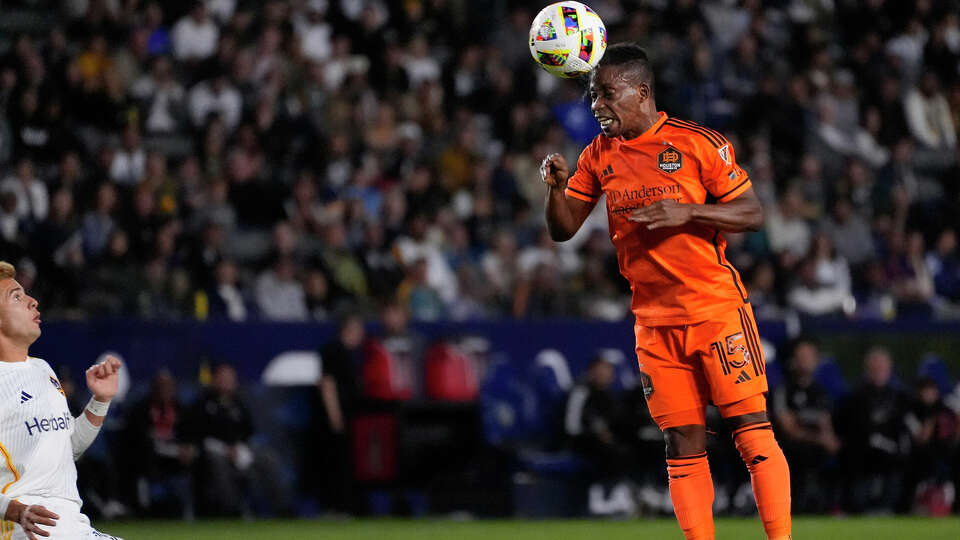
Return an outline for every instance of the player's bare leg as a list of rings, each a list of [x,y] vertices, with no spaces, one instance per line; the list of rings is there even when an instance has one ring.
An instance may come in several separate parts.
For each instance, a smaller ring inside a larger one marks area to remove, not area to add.
[[[706,431],[704,425],[683,425],[664,429],[670,492],[675,514],[687,540],[713,540],[715,536],[712,510],[714,495],[714,488],[706,453]]]
[[[759,513],[768,539],[773,540],[789,540],[791,536],[791,521],[790,508],[791,502],[789,469],[783,453],[775,439],[772,428],[765,411],[750,413],[727,417],[725,421],[730,428],[736,447],[749,471]],[[725,410],[721,406],[721,414]]]

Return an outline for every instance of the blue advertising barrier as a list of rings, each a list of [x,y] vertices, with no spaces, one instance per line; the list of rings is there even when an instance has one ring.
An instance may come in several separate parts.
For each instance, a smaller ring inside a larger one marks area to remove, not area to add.
[[[200,362],[228,362],[236,366],[241,380],[246,383],[258,381],[265,366],[279,354],[290,351],[316,350],[333,335],[335,328],[330,324],[303,323],[153,322],[121,320],[115,321],[44,323],[42,335],[31,349],[31,354],[46,359],[52,366],[66,366],[75,374],[80,374],[104,352],[113,351],[124,357],[133,381],[147,381],[158,368],[166,367],[178,378],[195,379]],[[543,349],[556,349],[565,355],[574,374],[579,373],[599,348],[620,349],[628,359],[634,358],[634,329],[630,322],[613,323],[556,320],[552,321],[512,321],[453,323],[421,323],[414,327],[428,340],[469,335],[483,337],[490,343],[490,353],[526,365]],[[782,342],[786,336],[784,325],[778,322],[760,322],[759,331],[763,338],[774,344]],[[372,325],[370,330],[375,336],[378,328]]]

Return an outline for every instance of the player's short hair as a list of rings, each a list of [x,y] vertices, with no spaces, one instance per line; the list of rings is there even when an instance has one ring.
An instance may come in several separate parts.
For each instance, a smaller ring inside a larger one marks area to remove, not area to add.
[[[0,280],[9,279],[14,279],[16,275],[16,271],[15,267],[11,263],[4,261],[0,261]]]
[[[619,67],[625,76],[637,84],[642,83],[647,84],[652,92],[654,87],[654,76],[649,57],[645,49],[636,43],[630,42],[613,44],[607,48],[602,58],[596,67],[597,69],[607,66]]]

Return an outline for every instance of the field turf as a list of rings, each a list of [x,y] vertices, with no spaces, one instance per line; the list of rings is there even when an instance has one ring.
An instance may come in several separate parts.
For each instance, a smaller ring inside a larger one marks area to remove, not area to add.
[[[93,523],[102,532],[120,536],[127,540],[181,539],[187,540],[238,539],[250,540],[269,539],[404,540],[410,539],[445,540],[645,540],[682,540],[682,535],[674,521],[668,519],[609,521],[578,520],[522,521],[372,520],[361,519],[342,521],[309,520],[227,521],[204,521],[192,523],[158,521]],[[851,518],[804,518],[794,519],[794,540],[960,540],[960,518],[931,519],[907,517]],[[760,522],[756,519],[719,519],[717,525],[717,540],[764,540]]]

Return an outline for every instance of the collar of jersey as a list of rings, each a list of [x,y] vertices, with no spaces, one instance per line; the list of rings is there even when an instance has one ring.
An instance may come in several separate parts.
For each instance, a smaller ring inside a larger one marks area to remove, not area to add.
[[[668,118],[667,114],[663,111],[658,111],[659,118],[650,128],[640,135],[629,140],[625,139],[621,136],[616,137],[621,144],[631,145],[647,143],[649,140],[663,124]]]

